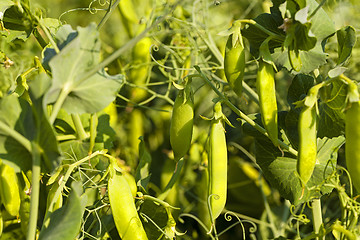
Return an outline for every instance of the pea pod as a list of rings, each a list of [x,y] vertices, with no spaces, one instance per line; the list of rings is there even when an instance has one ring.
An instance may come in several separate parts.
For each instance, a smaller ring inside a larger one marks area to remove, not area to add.
[[[346,139],[345,152],[346,162],[347,168],[351,177],[353,184],[358,191],[360,191],[360,150],[359,152],[360,146],[360,124],[359,126],[360,118],[360,103],[358,99],[359,95],[356,84],[352,83],[349,86],[357,96],[357,101],[349,103],[351,104],[347,110],[345,114],[345,133]]]
[[[115,169],[115,163],[110,163],[110,177],[108,181],[108,191],[111,209],[116,227],[120,236],[122,240],[146,240],[148,239],[137,212],[136,208],[130,187],[124,175]]]
[[[17,216],[19,215],[20,203],[20,195],[19,190],[18,179],[16,175],[15,170],[11,167],[3,163],[0,166],[0,195],[2,203],[9,214],[13,216]]]
[[[304,106],[300,114],[299,119],[298,127],[299,137],[299,147],[297,165],[297,170],[303,185],[306,185],[310,178],[314,170],[316,162],[317,154],[317,137],[316,126],[317,128],[316,119],[317,115],[315,106],[307,107],[309,106]]]
[[[190,82],[186,84],[184,89],[180,90],[176,98],[173,108],[170,129],[170,141],[174,154],[174,158],[176,162],[186,154],[190,147],[192,137],[193,127],[194,107],[194,103],[193,94]]]
[[[268,134],[270,139],[275,146],[278,146],[278,133],[277,112],[277,108],[276,93],[274,75],[274,70],[272,64],[269,63],[262,60],[260,60],[259,64],[259,68],[257,74],[256,86],[259,97],[259,101],[262,120],[264,126]]]
[[[219,102],[214,105],[214,116],[211,122],[210,134],[209,139],[209,154],[208,171],[209,175],[208,179],[209,183],[208,190],[208,195],[210,198],[210,207],[212,219],[212,223],[218,217],[224,208],[226,203],[227,191],[227,150],[224,125],[223,121],[225,117],[223,116],[221,108],[221,103]]]
[[[239,96],[241,96],[242,90],[242,83],[244,75],[245,65],[245,53],[242,38],[240,34],[237,35],[231,34],[228,38],[225,49],[224,64],[224,72],[229,85],[235,93]]]

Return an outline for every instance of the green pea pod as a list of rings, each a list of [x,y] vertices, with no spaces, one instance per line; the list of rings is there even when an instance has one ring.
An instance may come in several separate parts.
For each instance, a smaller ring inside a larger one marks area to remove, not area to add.
[[[140,219],[138,215],[130,187],[124,175],[115,169],[114,163],[111,163],[110,168],[110,177],[108,181],[108,191],[111,209],[116,227],[120,236],[122,240],[146,240],[148,239]]]
[[[212,219],[212,223],[218,217],[224,208],[226,203],[227,191],[227,148],[225,135],[224,122],[224,117],[222,113],[221,107],[221,103],[219,102],[214,105],[214,116],[211,122],[210,134],[209,139],[209,157],[208,168],[209,178],[208,195],[210,198],[210,206]]]
[[[135,197],[136,197],[137,191],[137,187],[134,176],[127,172],[124,172],[123,174],[131,190],[132,196]]]
[[[19,215],[20,203],[20,195],[19,190],[18,179],[16,175],[15,170],[11,167],[3,163],[0,167],[0,196],[3,204],[6,210],[9,214],[13,216],[17,216]]]
[[[193,129],[194,107],[194,102],[192,89],[190,83],[187,83],[184,89],[180,90],[177,96],[174,104],[173,109],[170,128],[170,141],[174,154],[174,158],[176,162],[186,154],[190,147],[192,136]]]
[[[297,165],[297,170],[301,180],[303,187],[308,182],[312,174],[315,167],[317,155],[317,134],[316,130],[317,126],[316,119],[317,117],[316,106],[314,105],[310,107],[305,106],[303,107],[299,117],[298,127],[299,137],[299,145]]]
[[[245,54],[244,47],[241,35],[238,35],[238,37],[235,41],[232,33],[228,38],[225,49],[224,64],[224,70],[226,78],[230,86],[235,93],[239,96],[241,96],[242,90],[242,83],[244,75],[245,65]]]
[[[257,74],[256,86],[259,97],[260,108],[262,120],[264,126],[268,134],[270,139],[275,146],[278,146],[278,133],[277,112],[277,108],[276,93],[274,75],[274,70],[272,65],[262,60],[260,60],[259,64],[259,68]]]
[[[360,191],[360,132],[360,102],[359,101],[355,102],[352,102],[350,108],[348,108],[345,114],[345,133],[346,139],[345,152],[346,162],[347,168],[351,177],[353,184],[358,191]]]

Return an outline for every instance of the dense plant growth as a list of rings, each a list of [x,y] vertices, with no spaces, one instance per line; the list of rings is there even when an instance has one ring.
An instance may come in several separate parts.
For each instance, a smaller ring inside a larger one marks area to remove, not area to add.
[[[358,1],[274,0],[255,1],[171,0],[48,1],[34,0],[0,0],[0,239],[125,239],[356,239],[360,237],[358,196],[360,190],[360,103],[358,86],[359,72],[358,67],[359,49],[356,44],[357,12],[360,8]]]

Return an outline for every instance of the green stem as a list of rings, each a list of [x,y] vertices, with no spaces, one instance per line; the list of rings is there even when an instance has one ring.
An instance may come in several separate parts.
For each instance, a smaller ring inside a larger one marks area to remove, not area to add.
[[[242,112],[227,99],[211,82],[204,74],[200,69],[198,65],[193,67],[198,71],[200,75],[206,82],[214,91],[223,101],[231,110],[241,118],[243,119],[253,127],[261,133],[266,136],[269,137],[269,136],[265,129],[259,125]],[[297,151],[285,143],[278,139],[279,144],[282,148],[287,150],[287,151],[295,156],[297,156]]]
[[[114,4],[110,5],[108,10],[105,15],[101,20],[97,27],[97,28],[99,31],[102,27],[104,25],[111,15],[111,14],[118,4],[119,4],[120,0],[117,0]]]
[[[31,192],[30,209],[29,226],[28,224],[27,240],[35,240],[36,238],[37,223],[39,202],[40,184],[40,179],[41,169],[40,165],[41,161],[41,150],[39,146],[35,143],[32,143],[32,162],[33,160],[32,167],[32,181]]]
[[[244,93],[248,95],[250,99],[252,99],[255,103],[259,104],[259,98],[257,93],[244,81],[242,81],[242,84]],[[223,81],[223,80],[217,76],[213,73],[211,73],[211,77],[212,77],[218,81],[224,82]],[[228,84],[229,83],[225,83],[225,81],[224,84]]]
[[[323,223],[322,217],[321,206],[321,202],[319,198],[312,200],[312,208],[313,222],[313,226],[315,234],[319,234],[319,231]],[[315,239],[319,240],[323,240],[326,238],[322,237],[323,238],[318,237]]]
[[[91,154],[95,145],[95,141],[97,133],[98,119],[97,114],[95,113],[91,115],[90,120],[90,144],[89,148],[88,153]]]
[[[87,138],[88,136],[85,131],[82,124],[79,114],[71,114],[71,117],[74,124],[76,130],[77,136],[79,140],[83,140]]]
[[[52,125],[54,122],[66,98],[70,92],[64,88],[62,88],[62,89],[59,96],[54,105],[52,111],[51,115],[49,119],[50,124]]]
[[[0,130],[6,134],[7,135],[11,137],[21,144],[27,150],[28,150],[31,154],[32,150],[31,142],[26,138],[18,132],[15,130],[11,128],[7,125],[1,121],[0,122]]]
[[[330,227],[332,228],[330,229],[338,231],[342,233],[346,236],[346,239],[351,240],[355,240],[357,239],[356,235],[339,224],[336,223]]]

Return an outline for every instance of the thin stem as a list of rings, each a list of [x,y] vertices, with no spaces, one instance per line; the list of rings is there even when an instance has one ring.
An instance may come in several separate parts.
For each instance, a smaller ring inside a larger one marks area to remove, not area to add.
[[[44,221],[43,227],[47,227],[45,226],[48,225],[50,216],[53,211],[54,206],[61,193],[65,186],[65,185],[74,169],[83,163],[90,160],[91,159],[98,155],[105,155],[107,151],[108,150],[100,150],[102,151],[97,151],[86,157],[85,157],[78,161],[70,165],[67,171],[61,181],[58,188],[55,193],[50,204],[49,203],[49,208],[48,208],[45,216]]]
[[[318,234],[321,227],[323,223],[322,217],[321,206],[321,202],[319,198],[312,200],[312,206],[313,222],[313,226],[315,234]],[[315,239],[319,240],[323,240],[326,238],[322,237],[323,238],[318,237]]]
[[[0,130],[6,134],[7,135],[11,137],[21,144],[27,150],[28,150],[31,154],[32,150],[31,142],[26,138],[18,132],[10,127],[4,123],[0,121]]]
[[[244,93],[248,95],[250,99],[252,99],[255,103],[259,104],[259,98],[257,93],[244,81],[242,81],[242,84]],[[220,81],[222,81],[222,79],[217,76],[213,73],[211,73],[211,77],[212,77],[217,80]],[[224,82],[224,84],[228,84],[226,83]]]
[[[50,124],[52,125],[54,122],[66,98],[70,92],[66,90],[64,89],[66,88],[62,88],[62,89],[59,96],[54,105],[52,111],[51,115],[49,119]]]
[[[39,203],[40,183],[40,179],[41,169],[40,165],[41,161],[41,150],[39,146],[35,143],[31,143],[32,149],[32,181],[31,192],[30,209],[29,226],[28,224],[27,240],[35,240],[36,236],[37,225],[38,211]]]
[[[102,27],[104,25],[111,15],[111,14],[118,4],[119,4],[120,0],[117,0],[113,5],[109,6],[109,8],[105,15],[100,22],[97,27],[97,28],[99,31]]]
[[[198,71],[200,75],[206,82],[215,92],[231,110],[241,118],[243,119],[253,127],[261,133],[266,136],[269,137],[269,136],[266,130],[251,119],[245,114],[242,112],[227,99],[211,82],[204,74],[200,69],[198,65],[193,67]],[[282,141],[278,139],[279,144],[282,148],[287,150],[287,151],[295,156],[297,156],[297,151]]]
[[[76,130],[77,136],[79,140],[83,140],[87,138],[88,136],[85,131],[82,124],[79,114],[71,114],[71,117],[74,124]]]

